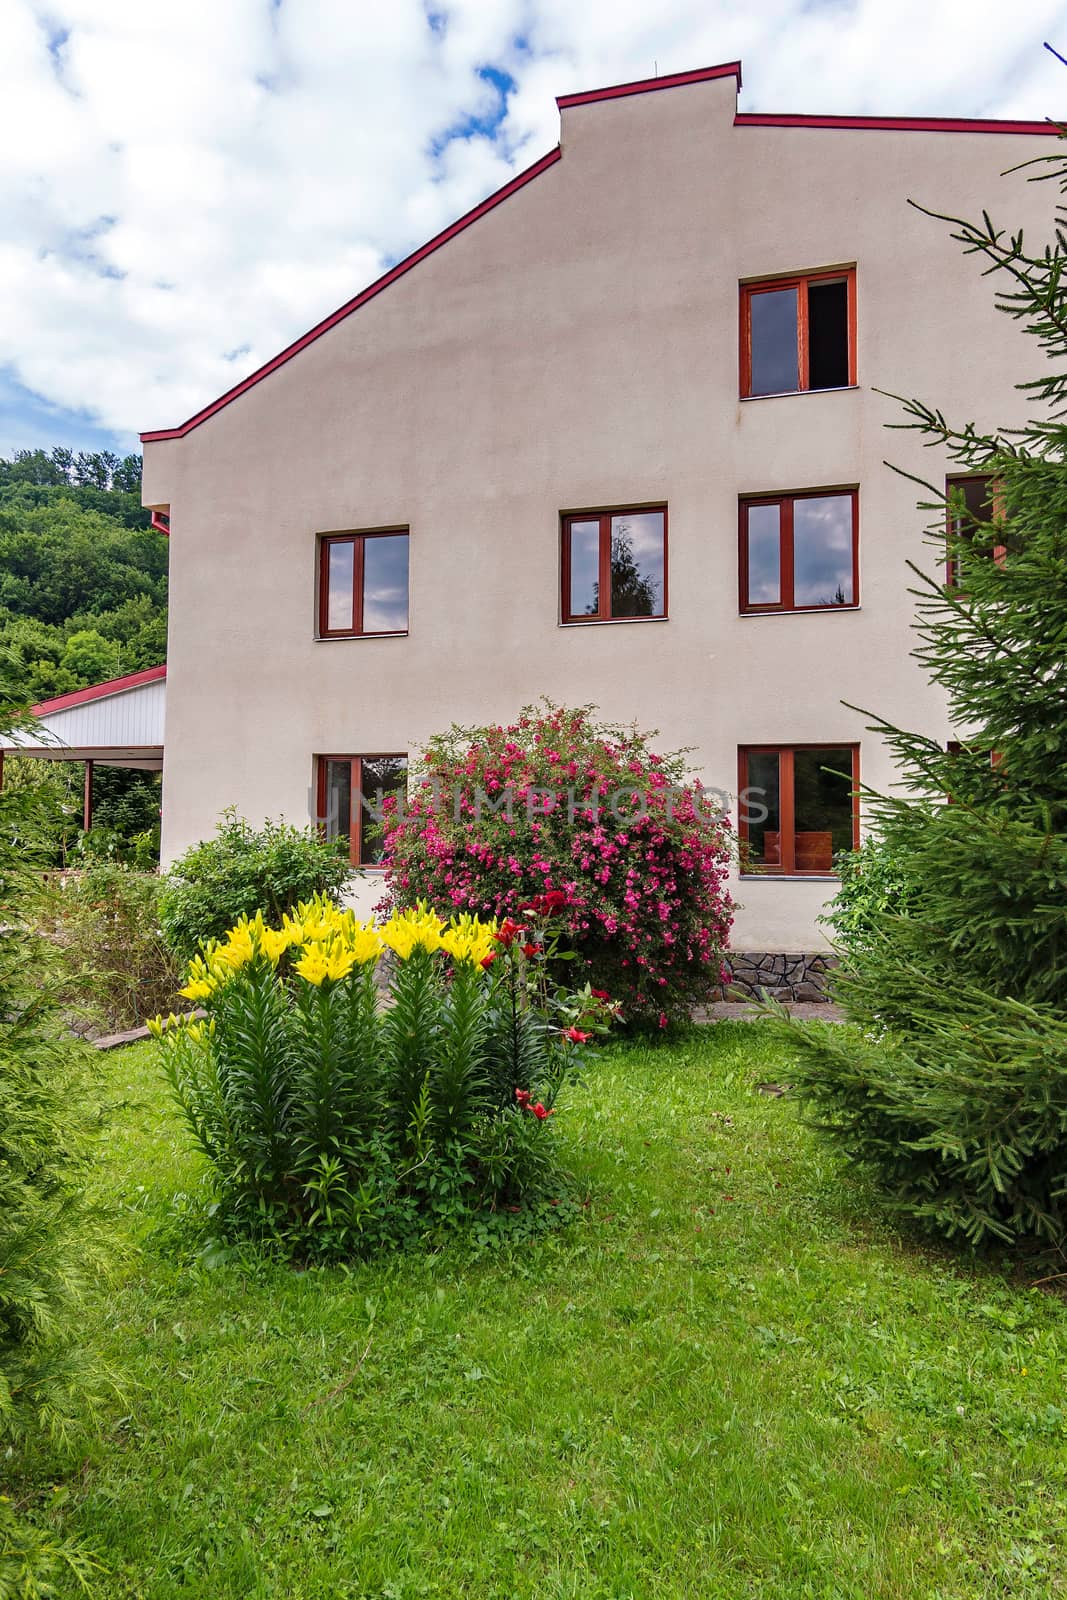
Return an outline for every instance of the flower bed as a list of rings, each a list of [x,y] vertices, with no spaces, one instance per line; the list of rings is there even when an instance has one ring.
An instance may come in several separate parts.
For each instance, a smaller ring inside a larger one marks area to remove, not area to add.
[[[555,1149],[553,1117],[560,1089],[579,1067],[583,1045],[614,1020],[619,1008],[587,985],[574,993],[550,983],[547,966],[555,943],[547,918],[497,924],[460,913],[447,922],[423,905],[375,925],[318,898],[273,926],[247,918],[191,962],[183,996],[205,1011],[203,1020],[169,1018],[153,1024],[174,1093],[197,1142],[211,1164],[221,1225],[228,1233],[270,1235],[295,1254],[336,1255],[410,1242],[477,1217],[530,1219],[566,1187]],[[375,978],[375,967],[386,950],[395,958],[384,1002]]]

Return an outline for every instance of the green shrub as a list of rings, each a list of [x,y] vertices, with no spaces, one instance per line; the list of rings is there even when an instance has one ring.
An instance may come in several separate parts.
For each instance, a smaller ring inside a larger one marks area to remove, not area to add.
[[[19,1447],[40,1434],[63,1437],[80,1414],[92,1407],[106,1388],[106,1373],[80,1340],[83,1298],[104,1270],[99,1228],[84,1193],[93,1124],[90,1056],[58,1024],[52,948],[26,927],[27,905],[47,849],[52,817],[41,810],[46,792],[22,787],[0,792],[0,1165],[0,1444],[8,1483]],[[0,1577],[22,1585],[9,1591],[28,1596],[49,1593],[49,1572],[60,1564],[75,1572],[83,1559],[27,1524],[5,1505],[0,1521]],[[0,729],[12,726],[0,705]]]
[[[159,877],[107,859],[90,859],[85,870],[51,877],[42,895],[40,916],[43,928],[62,951],[67,976],[63,984],[64,996],[72,1007],[83,1010],[109,1032],[135,1027],[162,1010],[172,1010],[181,981],[180,965],[162,934],[159,905],[162,889]]]
[[[831,928],[835,945],[844,958],[866,949],[883,935],[887,919],[906,916],[918,905],[920,887],[909,874],[905,862],[883,837],[871,834],[856,851],[843,853],[835,859],[835,871],[840,875],[840,889],[818,921]]]
[[[258,830],[229,810],[212,838],[195,845],[173,863],[166,877],[160,904],[161,925],[168,944],[183,959],[189,960],[204,943],[221,938],[243,918],[261,913],[268,923],[277,923],[299,904],[322,894],[335,899],[351,875],[345,840],[326,841],[316,829],[296,827],[268,819]]]
[[[148,870],[158,867],[159,857],[161,782],[159,774],[128,769],[97,766],[93,775],[92,830],[82,838],[81,851],[93,855],[105,855]]]
[[[268,1234],[297,1255],[325,1257],[400,1245],[487,1217],[506,1224],[516,1211],[528,1227],[543,1200],[558,1200],[562,1177],[554,1149],[555,1096],[577,1063],[578,1049],[614,1012],[587,990],[577,995],[544,988],[546,936],[463,917],[447,925],[431,911],[406,912],[377,929],[320,898],[275,929],[247,920],[193,962],[184,996],[206,1008],[207,1020],[154,1024],[174,1093],[197,1142],[211,1164],[222,1225],[232,1234]],[[393,966],[388,1004],[381,1005],[374,966],[386,950]]]

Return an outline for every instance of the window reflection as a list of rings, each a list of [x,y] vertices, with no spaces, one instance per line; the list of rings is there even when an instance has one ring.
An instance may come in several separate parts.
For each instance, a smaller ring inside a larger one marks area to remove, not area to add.
[[[368,538],[364,540],[363,632],[403,632],[408,626],[408,536],[403,534]]]
[[[813,606],[851,605],[853,601],[853,500],[851,494],[819,497],[799,497],[793,503],[793,554],[794,606]]]
[[[662,511],[611,517],[611,617],[656,617],[662,613],[664,554],[664,520]]]
[[[354,597],[354,545],[352,541],[332,541],[327,548],[328,571],[327,576],[327,626],[329,630],[350,630],[354,625],[353,613]]]
[[[751,505],[747,512],[747,603],[751,605],[778,605],[781,601],[780,506],[776,504]]]
[[[759,395],[793,392],[799,388],[797,325],[797,288],[792,287],[750,294],[751,358],[750,394]]]

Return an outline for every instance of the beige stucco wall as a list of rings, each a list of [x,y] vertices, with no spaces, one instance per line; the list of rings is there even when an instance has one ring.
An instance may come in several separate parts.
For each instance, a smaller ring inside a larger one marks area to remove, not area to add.
[[[733,791],[739,743],[862,740],[862,779],[878,787],[892,780],[884,752],[841,698],[947,737],[944,711],[910,660],[907,558],[923,554],[915,490],[882,460],[941,478],[947,462],[908,434],[884,431],[899,411],[873,388],[929,397],[951,416],[1001,424],[1021,415],[1013,385],[1030,374],[1033,354],[942,225],[906,206],[907,197],[963,215],[988,207],[1045,234],[1051,193],[1002,171],[1049,144],[1027,136],[733,127],[734,83],[727,79],[566,110],[560,162],[186,438],[146,445],[145,502],[171,506],[171,599],[163,849],[167,860],[212,829],[221,808],[307,820],[315,753],[414,750],[450,722],[507,718],[538,695],[598,704],[608,716],[659,728],[663,747],[689,746],[706,781]],[[862,606],[856,612],[739,617],[737,598],[737,495],[859,483]],[[849,391],[738,401],[738,280],[852,262],[857,264],[859,388]],[[670,620],[559,627],[559,511],[661,501],[670,507]],[[411,526],[410,636],[403,639],[315,640],[316,534],[400,524]],[[810,881],[744,881],[734,939],[739,948],[808,949],[822,942],[814,920],[832,885]]]

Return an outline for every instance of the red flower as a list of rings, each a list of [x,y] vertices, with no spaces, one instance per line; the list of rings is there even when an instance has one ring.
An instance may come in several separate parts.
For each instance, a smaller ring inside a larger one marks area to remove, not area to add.
[[[497,958],[496,953],[491,953],[482,959],[480,964],[483,969],[488,970]]]
[[[528,960],[538,954],[538,946],[531,943],[527,943],[522,946],[522,953]]]
[[[498,943],[509,949],[517,937],[523,933],[523,929],[510,918],[505,918],[501,924],[495,937]]]
[[[605,991],[593,988],[590,991],[592,997],[599,1000],[606,1002],[610,1000],[609,994]]]
[[[520,1107],[525,1109],[529,1104],[531,1097],[531,1093],[520,1088],[515,1088],[515,1097]]]
[[[543,903],[544,911],[548,914],[566,907],[569,902],[567,894],[560,890],[549,890],[540,897]]]
[[[533,1113],[538,1120],[544,1120],[548,1117],[554,1114],[554,1109],[550,1110],[546,1109],[542,1102],[538,1102],[531,1107]]]
[[[583,1032],[575,1026],[573,1026],[563,1032],[563,1036],[574,1043],[585,1043],[593,1036],[589,1033]]]

